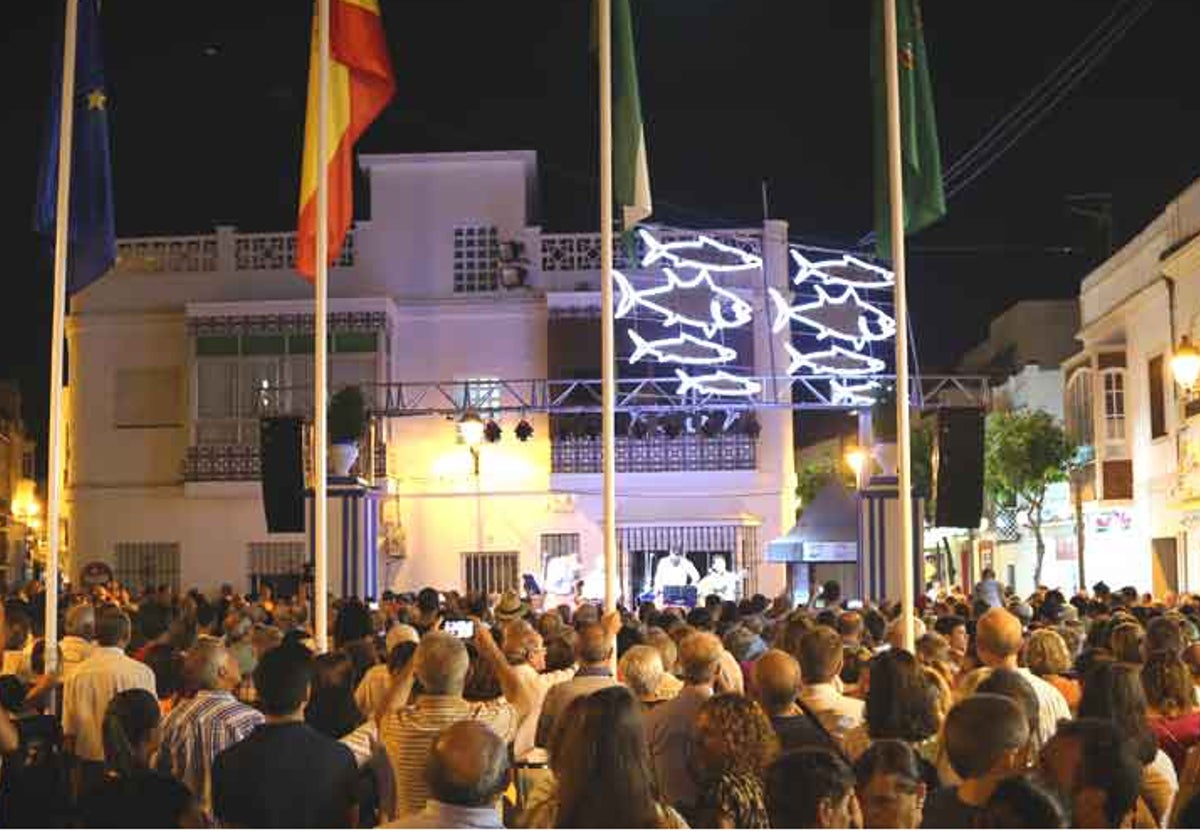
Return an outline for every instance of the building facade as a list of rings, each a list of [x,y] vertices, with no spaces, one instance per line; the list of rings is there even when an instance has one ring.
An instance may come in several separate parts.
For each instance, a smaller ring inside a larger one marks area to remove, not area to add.
[[[15,381],[0,382],[0,579],[11,582],[23,580],[30,573],[29,562],[36,549],[41,514],[36,505],[36,445],[27,432],[23,419],[21,393]]]
[[[1078,350],[1079,307],[1076,299],[1064,300],[1028,300],[1015,303],[991,322],[986,339],[962,357],[959,370],[986,375],[991,379],[991,411],[1043,411],[1063,422],[1063,382],[1060,364]],[[988,508],[975,550],[980,567],[994,568],[999,579],[1023,595],[1032,591],[1036,584],[1036,541],[1029,529],[1026,514]],[[1079,582],[1076,518],[1068,481],[1049,487],[1043,513],[1044,552],[1041,584],[1074,592]]]
[[[373,413],[353,487],[365,501],[362,523],[330,525],[334,541],[353,542],[368,570],[332,572],[335,592],[423,587],[493,590],[521,584],[523,574],[544,577],[549,560],[575,555],[591,593],[597,590],[602,520],[599,425],[599,235],[543,233],[532,221],[538,178],[534,152],[481,153],[365,156],[361,161],[370,181],[370,221],[358,223],[330,277],[330,388],[360,386]],[[312,552],[309,535],[267,534],[261,499],[258,425],[264,416],[312,414],[313,290],[293,269],[293,234],[246,234],[220,228],[198,236],[122,240],[118,268],[74,298],[68,326],[69,355],[67,492],[70,567],[102,559],[133,584],[250,588],[263,580],[294,582],[307,571]],[[724,259],[698,288],[680,251],[639,241],[618,248],[622,280],[618,326],[618,521],[623,591],[632,597],[645,588],[650,563],[674,548],[701,564],[719,555],[744,573],[743,590],[776,593],[783,587],[783,572],[764,563],[764,545],[793,524],[795,479],[789,389],[776,386],[787,360],[772,348],[767,289],[788,290],[787,225],[768,221],[761,229],[712,232],[706,246]],[[500,439],[471,447],[460,438],[458,421],[467,410],[496,423]],[[662,338],[672,316],[705,340]],[[729,364],[704,378],[691,367],[706,355]],[[659,234],[682,248],[697,245],[693,234]],[[691,310],[677,296],[694,292],[703,297]],[[664,265],[684,279],[662,285]],[[307,446],[307,462],[325,447]]]
[[[1175,385],[1169,366],[1174,348],[1200,324],[1200,188],[1199,181],[1182,193],[1147,227],[1082,282],[1079,297],[1083,349],[1063,363],[1067,429],[1084,448],[1086,464],[1081,474],[1080,489],[1087,522],[1083,551],[1086,584],[1130,585],[1159,594],[1196,588],[1200,581],[1200,520],[1193,511],[1200,506],[1200,476],[1195,417],[1200,407]]]

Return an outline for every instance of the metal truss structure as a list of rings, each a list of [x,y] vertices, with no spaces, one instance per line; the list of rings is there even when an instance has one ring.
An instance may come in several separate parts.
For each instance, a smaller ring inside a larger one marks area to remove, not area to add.
[[[601,409],[601,381],[597,379],[550,380],[544,379],[500,379],[487,382],[487,389],[480,389],[463,382],[383,383],[366,386],[374,415],[390,417],[455,416],[469,410],[493,413],[572,415],[600,413]],[[753,396],[724,397],[718,394],[677,393],[679,382],[675,377],[618,379],[617,383],[616,412],[633,414],[708,411],[746,412],[768,410],[852,410],[867,407],[833,400],[830,396],[830,383],[843,377],[816,375],[809,376],[749,377],[762,386]],[[986,377],[945,375],[913,378],[912,406],[919,409],[953,406],[989,407],[990,389]],[[870,379],[883,387],[894,381],[894,377],[879,375]]]

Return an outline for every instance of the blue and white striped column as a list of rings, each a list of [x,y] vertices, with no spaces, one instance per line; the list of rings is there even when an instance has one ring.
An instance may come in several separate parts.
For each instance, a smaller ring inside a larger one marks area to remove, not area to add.
[[[898,482],[894,477],[875,477],[869,487],[859,492],[859,572],[863,598],[877,604],[887,600],[895,600],[900,594],[900,512]],[[924,500],[914,496],[913,513],[913,568],[908,572],[913,576],[915,594],[925,591],[921,571],[923,559]]]
[[[330,478],[328,493],[329,526],[327,531],[330,542],[329,561],[329,587],[335,597],[357,597],[363,600],[377,600],[379,596],[379,540],[381,492],[356,480]],[[310,559],[316,553],[312,524],[314,499],[310,490],[307,495],[306,529],[308,534]]]

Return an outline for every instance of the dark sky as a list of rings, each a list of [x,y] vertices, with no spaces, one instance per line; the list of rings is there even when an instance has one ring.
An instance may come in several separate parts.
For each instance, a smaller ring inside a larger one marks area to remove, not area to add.
[[[635,0],[641,76],[657,221],[694,226],[753,225],[761,218],[760,181],[769,179],[772,215],[790,220],[793,239],[850,246],[872,225],[871,119],[866,0]],[[948,219],[913,240],[910,299],[922,368],[944,369],[985,334],[988,319],[1021,297],[1074,297],[1080,280],[1101,256],[1086,223],[1066,213],[1063,197],[1075,193],[1113,193],[1117,244],[1131,237],[1200,172],[1200,94],[1193,57],[1200,5],[1193,0],[1159,0],[1096,70],[992,169],[950,204]],[[119,236],[203,232],[228,222],[247,230],[284,230],[293,226],[304,108],[310,5],[302,0],[103,0]],[[596,229],[595,75],[588,50],[590,0],[382,0],[399,95],[359,146],[368,152],[533,148],[541,155],[541,223],[550,231]],[[1002,3],[925,0],[923,5],[945,162],[951,164],[1085,38],[1115,5],[1117,0],[1008,0]],[[7,4],[0,42],[7,170],[0,192],[0,234],[6,261],[6,314],[0,332],[0,377],[19,377],[26,392],[28,419],[44,428],[51,271],[43,247],[29,231],[57,0]]]

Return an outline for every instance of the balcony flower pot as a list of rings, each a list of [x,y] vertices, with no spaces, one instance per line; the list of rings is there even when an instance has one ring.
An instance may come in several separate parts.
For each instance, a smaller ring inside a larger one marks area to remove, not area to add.
[[[367,420],[365,402],[362,392],[359,388],[351,386],[340,389],[330,401],[328,416],[330,468],[334,477],[344,478],[349,476],[359,456],[358,441],[365,435]]]

